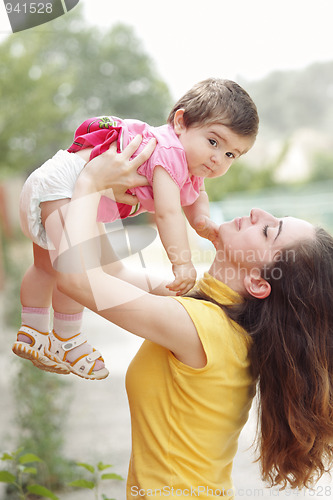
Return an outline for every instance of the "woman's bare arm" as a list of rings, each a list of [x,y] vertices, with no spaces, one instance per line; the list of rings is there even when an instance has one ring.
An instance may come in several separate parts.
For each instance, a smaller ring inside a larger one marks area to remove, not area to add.
[[[152,294],[166,296],[171,296],[176,294],[168,289],[167,286],[169,282],[162,276],[155,272],[151,272],[148,268],[143,266],[134,268],[134,266],[128,267],[123,264],[121,259],[116,254],[112,246],[112,231],[109,235],[106,231],[104,224],[100,224],[101,244],[101,264],[103,269],[106,273],[114,276]],[[126,228],[122,228],[123,239],[126,239]]]
[[[58,257],[58,261],[60,270],[62,256],[66,256],[66,267],[71,258],[71,248],[75,249],[72,256],[76,272],[59,273],[58,284],[60,289],[75,300],[112,322],[134,334],[157,343],[173,352],[177,358],[186,363],[196,367],[202,366],[204,356],[202,346],[193,323],[186,311],[177,301],[169,297],[162,297],[151,295],[143,290],[105,272],[100,264],[101,249],[97,238],[99,231],[96,222],[97,209],[101,194],[114,183],[111,173],[107,172],[102,157],[97,157],[94,165],[88,164],[78,179],[72,200],[67,206],[64,223],[64,231]],[[114,150],[110,150],[109,159],[115,163],[118,168],[112,168],[113,172],[128,168],[137,168],[147,151],[130,162],[129,159],[140,142],[135,141],[119,155]],[[84,245],[87,239],[92,243],[88,246]],[[123,263],[119,263],[119,273]],[[141,180],[135,177],[135,183]]]

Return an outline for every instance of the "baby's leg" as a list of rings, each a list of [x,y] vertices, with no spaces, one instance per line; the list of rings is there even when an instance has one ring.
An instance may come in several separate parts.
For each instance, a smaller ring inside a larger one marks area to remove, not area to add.
[[[40,369],[61,374],[66,374],[70,372],[69,369],[49,360],[45,355],[45,348],[49,340],[50,314],[50,307],[52,299],[52,294],[55,281],[55,275],[49,260],[48,252],[35,244],[33,245],[34,254],[34,263],[26,272],[22,281],[21,290],[21,301],[22,305],[21,322],[22,323],[17,336],[17,340],[14,344],[12,349],[14,353],[33,362]]]
[[[61,292],[57,289],[56,284],[53,288],[52,299],[52,305],[54,312],[53,325],[53,329],[50,335],[50,348],[46,351],[55,361],[65,361],[72,365],[74,372],[85,376],[85,373],[91,371],[89,378],[104,378],[108,373],[104,364],[103,358],[99,355],[91,364],[87,363],[88,356],[96,352],[92,346],[85,341],[81,332],[82,326],[83,306]],[[42,222],[50,239],[54,246],[55,250],[50,251],[50,265],[52,266],[51,262],[57,255],[62,235],[62,231],[63,227],[62,222],[64,218],[66,207],[70,200],[67,199],[57,203],[56,207],[50,206],[49,202],[41,203],[42,213]],[[68,346],[73,345],[69,350],[63,351],[63,345]],[[95,377],[92,373],[99,372]],[[55,207],[57,212],[53,211]],[[93,367],[93,371],[89,369]]]
[[[78,303],[58,290],[56,286],[53,288],[52,304],[54,311],[53,326],[53,330],[50,335],[51,343],[50,354],[56,354],[57,349],[57,345],[63,341],[73,340],[75,342],[80,342],[84,340],[81,333],[82,325],[83,307]],[[85,341],[83,343],[65,352],[61,352],[61,359],[65,359],[68,363],[73,363],[81,358],[83,359],[94,351],[93,347]],[[93,370],[97,372],[105,368],[104,362],[102,358],[98,357],[95,362]]]
[[[44,249],[34,243],[33,246],[33,253],[34,261],[25,274],[22,281],[21,288],[22,320],[22,325],[33,328],[41,333],[49,333],[49,319],[53,290],[55,282],[56,274],[51,264],[48,250]],[[45,223],[43,205],[45,205],[46,213],[50,213],[60,206],[66,203],[68,200],[60,200],[56,201],[51,201],[41,205],[42,222]],[[23,334],[18,334],[18,340],[32,344],[33,338]]]
[[[21,286],[21,299],[22,311],[21,315],[22,321],[22,325],[28,326],[42,333],[47,333],[49,330],[50,312],[50,308],[55,280],[55,276],[52,267],[49,263],[49,258],[47,250],[43,249],[35,244],[33,244],[34,263],[29,268],[24,275]],[[33,340],[29,336],[18,333],[18,340],[29,343]]]
[[[31,307],[39,307],[43,308],[50,307],[52,298],[53,287],[55,282],[55,275],[52,268],[49,264],[50,261],[48,251],[33,243],[33,250],[34,262],[27,270],[23,278],[21,286],[21,302],[22,306]]]
[[[25,275],[22,283],[21,298],[23,308],[22,313],[22,322],[41,332],[48,331],[49,309],[51,302],[54,310],[53,330],[49,335],[49,341],[45,353],[53,358],[56,354],[53,350],[62,345],[62,341],[75,340],[71,343],[78,345],[65,352],[60,348],[62,361],[74,364],[77,359],[81,360],[82,365],[86,365],[86,371],[92,367],[91,373],[85,378],[105,378],[108,373],[104,366],[103,359],[99,356],[89,365],[85,360],[95,350],[86,341],[82,341],[81,331],[83,307],[69,297],[60,292],[55,285],[56,279],[56,273],[51,262],[57,254],[62,234],[62,220],[61,211],[66,210],[66,205],[70,199],[41,203],[42,217],[42,222],[52,243],[54,248],[49,251],[34,245],[34,263]],[[32,339],[19,333],[18,340],[31,343]],[[38,317],[44,319],[44,323],[37,322]],[[81,375],[85,377],[85,369]],[[99,372],[95,377],[94,372]]]

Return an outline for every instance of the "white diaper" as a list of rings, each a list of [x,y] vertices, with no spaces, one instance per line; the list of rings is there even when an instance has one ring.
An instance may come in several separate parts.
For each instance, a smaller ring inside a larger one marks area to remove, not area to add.
[[[46,201],[51,201],[60,199],[71,198],[73,193],[74,187],[77,179],[86,162],[78,155],[64,150],[60,150],[50,159],[37,169],[29,176],[24,185],[21,193],[19,205],[21,226],[23,233],[35,243],[41,247],[47,249],[48,243],[46,232],[41,221],[41,214],[40,203]]]

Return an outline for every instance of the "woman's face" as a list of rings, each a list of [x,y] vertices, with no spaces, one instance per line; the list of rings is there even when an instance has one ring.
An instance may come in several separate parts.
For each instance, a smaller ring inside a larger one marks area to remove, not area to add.
[[[286,247],[292,246],[302,240],[314,238],[315,232],[314,227],[309,223],[303,220],[291,217],[277,218],[267,212],[260,209],[252,209],[249,216],[238,218],[226,223],[222,224],[219,229],[219,244],[217,248],[217,259],[219,251],[223,253],[224,262],[234,265],[240,266],[245,270],[250,270],[254,268],[260,269],[266,264],[272,262],[279,251]]]

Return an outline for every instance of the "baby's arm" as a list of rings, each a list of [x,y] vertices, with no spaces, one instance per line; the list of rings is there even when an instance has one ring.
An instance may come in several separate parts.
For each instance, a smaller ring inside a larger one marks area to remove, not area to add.
[[[153,186],[156,222],[162,243],[172,264],[172,269],[176,279],[166,287],[173,291],[177,291],[177,294],[184,294],[194,286],[196,276],[196,272],[191,260],[191,253],[187,237],[186,226],[186,222],[182,212],[179,188],[162,166],[156,166],[154,170]]]
[[[200,236],[209,239],[216,247],[218,235],[218,225],[211,220],[210,218],[209,201],[208,196],[203,185],[200,189],[200,194],[196,201],[191,205],[183,207],[184,212],[188,221],[198,234]]]

